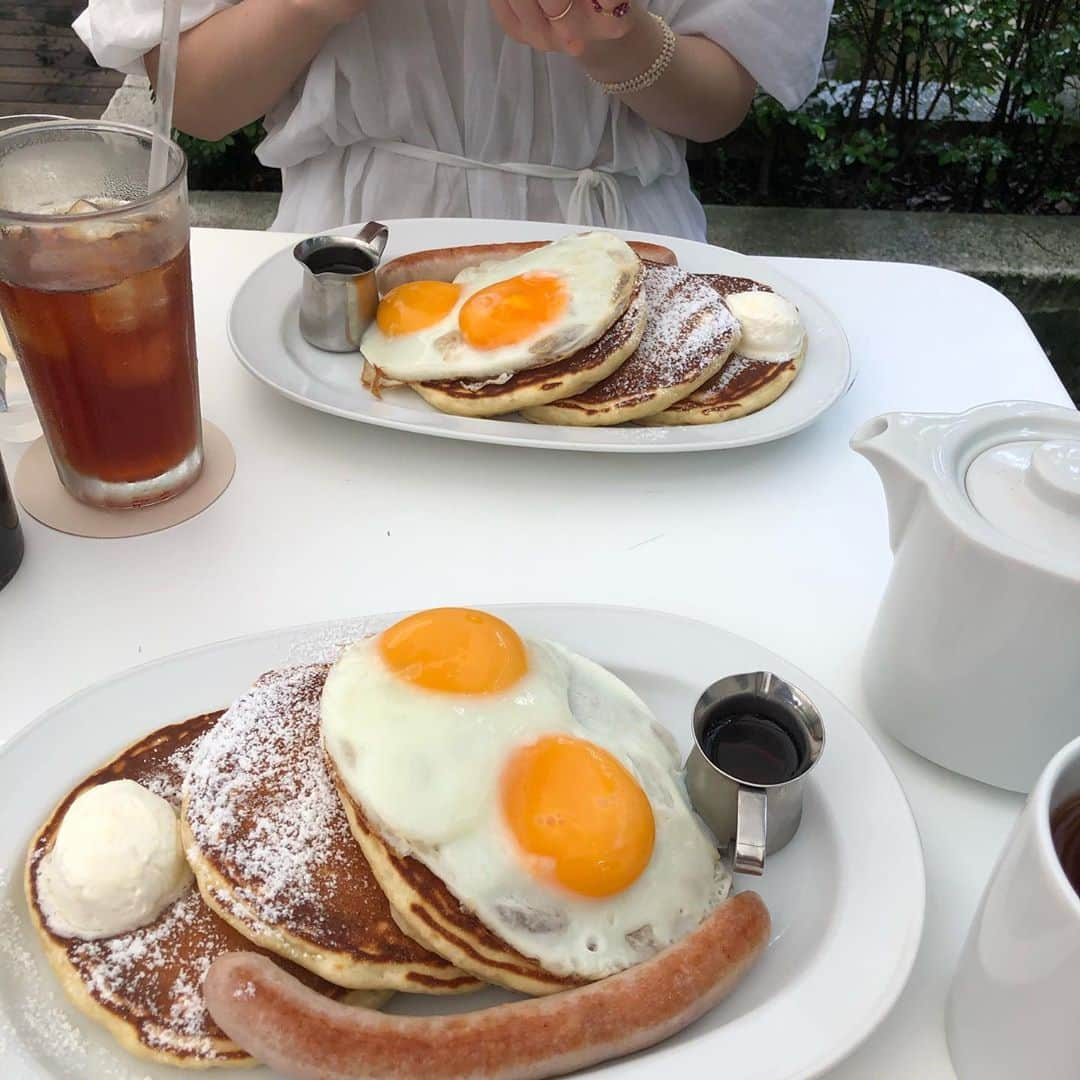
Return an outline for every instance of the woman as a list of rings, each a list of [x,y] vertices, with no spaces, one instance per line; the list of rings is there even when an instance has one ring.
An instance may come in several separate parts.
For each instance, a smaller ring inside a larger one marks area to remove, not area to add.
[[[745,118],[757,83],[790,108],[799,104],[815,83],[832,0],[667,0],[625,3],[614,0],[184,0],[175,112],[179,129],[213,140],[264,115],[267,137],[258,150],[260,161],[283,170],[283,193],[274,228],[310,232],[375,217],[460,216],[566,221],[704,238],[706,218],[690,187],[684,157],[685,139],[708,140],[728,134]],[[91,0],[74,26],[101,65],[132,73],[156,73],[162,0]]]

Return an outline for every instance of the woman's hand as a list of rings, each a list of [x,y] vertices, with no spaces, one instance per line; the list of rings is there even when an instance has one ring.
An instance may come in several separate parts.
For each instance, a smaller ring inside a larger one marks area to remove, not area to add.
[[[514,40],[542,52],[560,52],[577,57],[582,55],[591,43],[614,42],[627,36],[639,27],[644,14],[635,4],[618,3],[614,0],[597,0],[604,10],[597,11],[592,0],[489,0],[493,12],[506,34]],[[610,12],[617,9],[625,13],[618,18]]]
[[[645,73],[663,52],[666,32],[663,24],[638,3],[610,0],[538,0],[488,0],[494,14],[508,37],[541,51],[572,55],[586,74],[599,83],[623,83]],[[756,86],[753,77],[726,49],[704,36],[677,35],[675,53],[659,77],[647,87],[622,94],[620,99],[650,125],[675,135],[706,142],[724,136],[740,124],[748,112]]]

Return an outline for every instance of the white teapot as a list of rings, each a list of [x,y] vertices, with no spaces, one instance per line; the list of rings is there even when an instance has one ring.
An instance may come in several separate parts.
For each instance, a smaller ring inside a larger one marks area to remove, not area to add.
[[[872,712],[885,729],[910,748],[945,767],[1000,787],[1027,793],[1052,754],[1080,734],[1080,412],[1026,401],[983,405],[960,414],[887,413],[864,424],[851,439],[851,447],[875,465],[885,489],[894,566],[864,655],[863,682]]]

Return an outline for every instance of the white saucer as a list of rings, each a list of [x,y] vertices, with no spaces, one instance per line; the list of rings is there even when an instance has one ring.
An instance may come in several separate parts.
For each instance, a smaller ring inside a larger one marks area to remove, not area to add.
[[[366,423],[448,438],[549,449],[656,453],[733,448],[767,442],[790,435],[814,421],[847,391],[855,375],[848,341],[836,316],[815,296],[764,261],[704,243],[622,231],[624,237],[651,240],[671,247],[686,270],[750,277],[770,285],[797,305],[808,332],[809,343],[804,365],[794,383],[776,402],[749,416],[714,425],[648,428],[629,425],[608,429],[536,425],[518,418],[478,419],[441,414],[408,389],[388,390],[379,401],[360,385],[360,354],[327,354],[307,344],[299,334],[298,313],[301,270],[288,248],[270,257],[250,275],[238,291],[228,315],[228,335],[237,357],[255,376],[289,398],[315,409]],[[577,230],[565,225],[485,220],[437,219],[405,219],[387,222],[391,235],[385,258],[423,249],[514,240],[552,239]],[[358,226],[334,230],[341,234],[356,234]]]
[[[640,609],[568,605],[521,605],[495,609],[527,635],[557,639],[615,671],[635,689],[688,749],[691,709],[701,689],[722,675],[763,669],[775,671],[804,690],[820,709],[827,731],[826,751],[807,784],[803,824],[793,843],[769,860],[763,879],[737,878],[737,888],[759,890],[770,908],[774,928],[769,948],[741,986],[715,1010],[669,1042],[596,1070],[611,1080],[677,1075],[683,1080],[790,1080],[815,1076],[850,1053],[886,1016],[908,978],[921,936],[925,897],[924,870],[918,834],[900,784],[870,737],[840,703],[806,675],[755,643],[700,622]],[[76,781],[147,730],[223,706],[267,668],[328,658],[336,645],[398,617],[381,616],[349,623],[316,624],[211,645],[139,667],[81,692],[48,712],[8,744],[0,756],[0,1015],[0,1075],[126,1080],[176,1077],[176,1071],[135,1060],[64,1000],[29,923],[21,882],[25,847],[42,820]],[[463,1010],[478,999],[398,997],[392,1012]],[[269,1072],[222,1069],[214,1077],[256,1080]]]

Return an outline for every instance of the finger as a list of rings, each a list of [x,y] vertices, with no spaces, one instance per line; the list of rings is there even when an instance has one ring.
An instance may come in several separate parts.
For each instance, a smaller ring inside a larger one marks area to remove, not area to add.
[[[628,28],[622,25],[623,21],[605,12],[598,13],[593,9],[592,0],[576,0],[566,16],[550,24],[552,32],[564,52],[577,56],[583,51],[585,43],[595,40],[607,40],[622,37]],[[546,7],[555,0],[539,0]],[[565,10],[565,2],[560,10]]]
[[[550,23],[536,0],[509,0],[511,9],[517,17],[523,28],[529,36],[529,43],[537,48],[551,47],[553,43],[549,29]]]
[[[561,18],[549,23],[550,31],[560,50],[570,55],[578,55],[583,51],[585,42],[591,38],[588,32],[589,13],[587,8],[589,0],[576,0],[569,12]],[[558,7],[557,15],[566,10],[566,0],[538,0],[546,12],[553,6]]]
[[[520,21],[510,8],[509,0],[490,0],[490,7],[504,33],[513,40],[521,43],[525,43],[526,37],[524,29],[521,25]]]

